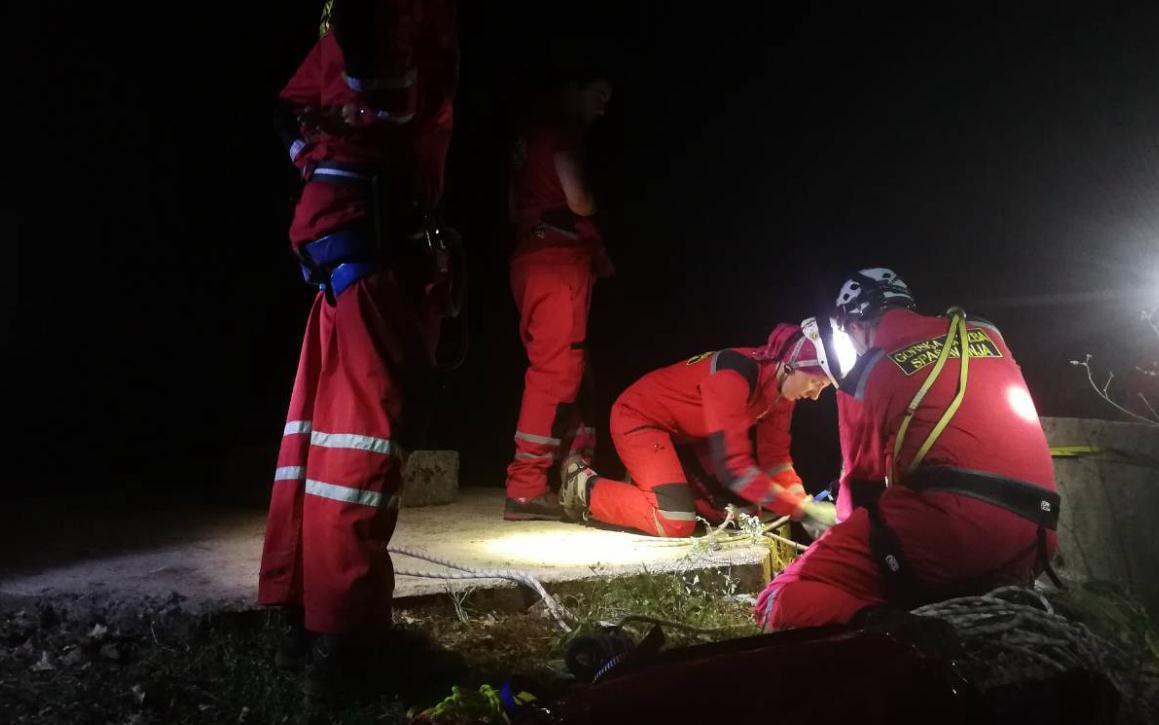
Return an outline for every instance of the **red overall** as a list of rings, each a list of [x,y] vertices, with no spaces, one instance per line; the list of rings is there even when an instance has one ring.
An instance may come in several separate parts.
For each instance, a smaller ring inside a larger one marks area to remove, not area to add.
[[[519,332],[529,360],[515,437],[515,455],[507,470],[506,486],[508,499],[534,499],[549,491],[548,469],[572,454],[589,464],[593,456],[597,433],[592,425],[594,389],[587,363],[586,338],[592,288],[597,276],[606,276],[609,270],[600,233],[590,219],[571,214],[555,165],[556,152],[581,153],[582,131],[564,123],[544,121],[530,125],[514,148],[511,190],[517,225],[516,243],[511,262],[511,288],[520,315]]]
[[[906,310],[891,310],[880,319],[874,348],[862,356],[837,393],[843,470],[837,508],[839,523],[826,532],[808,551],[771,582],[757,601],[756,616],[767,628],[780,629],[848,622],[862,608],[887,602],[882,574],[869,544],[870,520],[868,508],[854,508],[853,500],[880,492],[876,505],[882,519],[896,535],[906,560],[926,592],[980,593],[1000,585],[1027,581],[1038,573],[1037,524],[990,502],[946,491],[917,491],[906,486],[906,468],[957,392],[961,358],[951,357],[916,411],[897,461],[892,460],[896,434],[909,404],[925,380],[948,326],[947,318],[922,316]],[[1054,491],[1055,485],[1050,451],[1020,370],[999,331],[987,322],[969,321],[971,355],[965,396],[960,407],[917,470],[937,466],[1004,477]],[[1054,552],[1055,536],[1048,531],[1047,551]],[[879,490],[893,466],[892,486]]]
[[[661,536],[690,536],[698,512],[710,519],[716,511],[702,483],[691,483],[675,447],[688,444],[705,466],[732,495],[783,515],[796,513],[806,496],[790,455],[790,423],[794,402],[778,397],[775,361],[754,360],[755,348],[732,348],[706,354],[651,372],[625,390],[612,407],[611,422],[612,441],[632,480],[630,484],[599,477],[591,487],[589,511],[594,520]],[[756,425],[757,454],[755,458],[748,433]]]
[[[427,303],[423,260],[404,256],[385,260],[379,270],[356,281],[329,304],[320,292],[309,315],[275,475],[260,572],[258,603],[304,606],[306,628],[315,632],[377,634],[390,625],[393,572],[386,546],[395,527],[400,483],[400,437],[406,417],[404,391],[432,365],[439,321]],[[361,79],[367,87],[388,87],[397,104],[389,110],[402,123],[373,125],[360,130],[303,128],[303,145],[293,161],[308,174],[313,164],[338,163],[382,172],[388,177],[407,180],[420,208],[432,208],[441,196],[444,160],[451,130],[451,107],[456,80],[454,7],[448,2],[382,2],[377,10],[395,22],[384,24],[379,42],[391,51],[382,55],[378,79]],[[280,95],[298,107],[334,107],[352,103],[381,105],[382,95],[354,91],[346,76],[343,53],[331,32],[321,38]],[[295,248],[365,219],[370,212],[366,187],[307,179],[289,234]]]

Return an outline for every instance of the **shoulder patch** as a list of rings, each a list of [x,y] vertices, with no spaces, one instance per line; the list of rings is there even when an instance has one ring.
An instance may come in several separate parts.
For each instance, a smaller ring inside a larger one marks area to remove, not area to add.
[[[711,365],[711,373],[716,373],[723,370],[732,370],[740,374],[749,385],[750,397],[756,391],[759,378],[759,364],[752,358],[731,349],[727,349],[714,353]]]
[[[905,375],[909,376],[935,363],[946,343],[946,334],[936,337],[912,343],[889,353],[889,358]],[[1004,357],[986,329],[971,329],[966,331],[970,358],[999,358]],[[957,337],[950,344],[949,358],[954,359],[961,357],[960,346]]]

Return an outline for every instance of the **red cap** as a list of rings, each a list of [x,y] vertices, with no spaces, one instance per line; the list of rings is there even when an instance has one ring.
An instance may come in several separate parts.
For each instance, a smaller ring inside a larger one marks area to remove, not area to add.
[[[771,333],[765,346],[754,355],[759,360],[777,360],[783,362],[792,369],[824,373],[824,368],[820,365],[814,344],[802,334],[800,325],[781,323]]]

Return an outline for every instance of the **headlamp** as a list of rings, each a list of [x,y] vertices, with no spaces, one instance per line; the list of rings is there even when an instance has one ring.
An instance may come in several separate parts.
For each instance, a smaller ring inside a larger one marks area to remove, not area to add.
[[[856,362],[857,355],[851,340],[845,332],[838,330],[829,317],[811,317],[802,321],[801,326],[803,336],[812,343],[817,355],[816,364],[823,369],[827,376],[836,388],[840,388],[841,382]],[[813,361],[799,361],[798,366],[811,364]]]

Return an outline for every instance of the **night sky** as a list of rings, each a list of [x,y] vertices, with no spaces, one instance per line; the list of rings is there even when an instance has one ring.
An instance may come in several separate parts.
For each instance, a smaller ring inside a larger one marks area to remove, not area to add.
[[[506,272],[504,167],[516,100],[538,70],[562,63],[606,66],[616,85],[612,106],[592,137],[610,250],[620,275],[596,288],[589,339],[601,393],[601,430],[615,394],[648,370],[712,348],[760,343],[774,324],[810,315],[819,294],[835,295],[841,272],[865,265],[891,265],[906,278],[927,313],[955,304],[997,323],[1020,361],[1042,414],[1110,416],[1068,361],[1089,351],[1120,367],[1147,353],[1137,311],[1159,301],[1159,11],[1145,3],[1078,15],[1054,7],[922,13],[717,3],[675,11],[673,3],[578,3],[572,16],[553,8],[563,3],[466,2],[461,12],[462,75],[445,206],[471,253],[471,356],[442,386],[431,445],[462,450],[468,484],[503,485],[524,364]],[[272,129],[273,100],[316,36],[319,3],[224,4],[34,8],[8,31],[21,42],[8,48],[8,171],[2,205],[9,281],[4,290],[5,399],[11,410],[3,493],[9,496],[140,492],[195,497],[231,486],[260,498],[269,488],[269,470],[250,479],[224,473],[243,453],[277,445],[311,295],[294,265],[285,234],[297,182]],[[838,470],[833,394],[801,406],[795,424],[797,461],[814,489]],[[622,470],[605,438],[597,466],[614,475]]]

